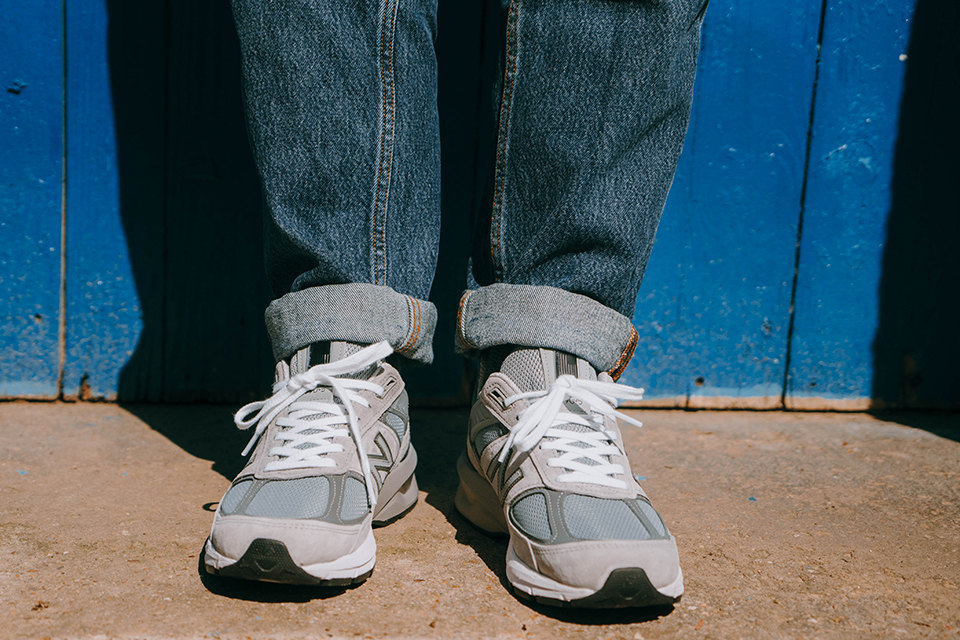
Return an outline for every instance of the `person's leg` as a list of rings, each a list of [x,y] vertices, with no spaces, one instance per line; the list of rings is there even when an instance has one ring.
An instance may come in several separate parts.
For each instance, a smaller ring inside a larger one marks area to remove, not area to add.
[[[436,311],[427,301],[437,260],[440,219],[440,158],[435,56],[436,0],[366,0],[341,4],[327,0],[233,0],[234,14],[241,43],[245,102],[251,146],[261,178],[266,211],[266,267],[277,300],[267,310],[267,321],[276,357],[284,360],[298,349],[320,340],[346,340],[368,344],[386,339],[403,355],[425,363],[432,358],[431,341]]]
[[[503,0],[505,32],[494,180],[489,190],[489,216],[480,221],[472,257],[473,277],[482,288],[468,292],[461,301],[459,348],[469,353],[503,344],[561,349],[577,355],[616,378],[628,361],[637,338],[630,321],[658,224],[680,154],[689,118],[705,0],[660,0],[653,2],[628,2],[617,0]]]
[[[261,179],[266,208],[267,268],[277,299],[266,309],[266,322],[277,364],[273,397],[243,407],[234,419],[241,428],[254,427],[247,464],[219,504],[204,552],[208,572],[231,577],[308,584],[346,585],[364,581],[376,561],[372,525],[386,523],[404,514],[417,502],[416,455],[410,443],[408,399],[400,373],[384,360],[396,353],[399,360],[430,362],[436,310],[427,300],[436,263],[439,234],[439,131],[436,105],[435,0],[363,0],[346,4],[322,0],[233,0],[234,15],[241,43],[245,102],[250,140]]]
[[[456,505],[466,517],[485,530],[511,533],[506,575],[518,594],[550,602],[596,607],[666,604],[678,599],[683,589],[675,542],[631,473],[611,403],[614,398],[638,399],[640,391],[615,384],[636,347],[637,335],[631,323],[636,297],[687,129],[705,0],[622,1],[618,0],[503,0],[505,33],[495,175],[490,195],[489,218],[483,221],[471,259],[477,287],[462,296],[458,321],[458,349],[481,360],[481,387],[471,416],[466,453],[458,464],[461,482]]]

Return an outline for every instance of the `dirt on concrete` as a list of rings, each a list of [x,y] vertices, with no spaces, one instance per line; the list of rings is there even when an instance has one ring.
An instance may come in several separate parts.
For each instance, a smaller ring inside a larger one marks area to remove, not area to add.
[[[452,503],[456,485],[455,461],[462,445],[465,411],[420,411],[413,416],[414,441],[420,456],[421,501],[407,517],[377,532],[378,564],[370,581],[350,590],[301,588],[218,579],[205,575],[197,563],[217,502],[242,464],[240,453],[248,435],[233,428],[230,407],[15,403],[0,404],[0,604],[0,638],[433,638],[866,638],[960,638],[960,419],[956,416],[733,412],[636,411],[646,427],[623,432],[636,472],[678,541],[687,590],[677,607],[644,611],[574,612],[527,605],[506,592],[504,574],[505,543],[482,536],[457,515]]]

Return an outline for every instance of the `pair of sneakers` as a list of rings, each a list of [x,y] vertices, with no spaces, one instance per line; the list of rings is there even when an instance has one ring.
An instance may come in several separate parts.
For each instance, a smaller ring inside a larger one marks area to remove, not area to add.
[[[499,358],[489,352],[483,364],[494,371],[488,375],[471,412],[465,450],[456,464],[460,482],[455,503],[462,516],[486,533],[509,535],[506,564],[507,578],[517,596],[553,605],[597,607],[664,605],[678,601],[683,589],[675,541],[630,471],[616,419],[640,425],[614,408],[618,399],[639,399],[640,390],[620,385],[576,356],[546,349],[504,349]],[[235,419],[240,428],[253,428],[252,455],[219,504],[203,555],[207,572],[222,576],[295,584],[344,586],[363,582],[373,571],[376,551],[373,528],[390,522],[410,511],[417,502],[416,454],[410,442],[408,398],[400,374],[384,360],[393,352],[387,342],[368,346],[331,342],[311,345],[278,365],[273,397],[241,408]]]

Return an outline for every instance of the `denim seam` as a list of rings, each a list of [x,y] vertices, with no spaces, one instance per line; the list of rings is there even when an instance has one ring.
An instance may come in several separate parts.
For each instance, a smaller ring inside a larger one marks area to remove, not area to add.
[[[402,354],[408,349],[413,334],[414,318],[414,308],[410,296],[405,295],[407,311],[407,332],[406,339],[399,345],[395,349],[396,352]]]
[[[474,349],[475,347],[469,341],[466,336],[466,330],[465,326],[466,316],[465,310],[468,299],[473,292],[468,290],[462,297],[458,308],[457,321],[457,336],[461,344],[461,348],[465,351]]]
[[[639,335],[635,327],[631,327],[631,337],[626,347],[618,360],[614,365],[607,373],[615,380],[619,378],[632,358],[638,343]]]
[[[490,237],[492,265],[495,280],[500,281],[503,276],[503,250],[502,245],[503,195],[505,190],[506,174],[505,170],[513,93],[516,76],[517,48],[518,0],[511,0],[506,28],[505,57],[503,91],[501,98],[495,182],[495,194],[493,199]]]
[[[386,231],[390,181],[392,170],[393,147],[395,132],[396,100],[394,83],[393,52],[397,4],[396,0],[385,0],[383,7],[383,17],[378,53],[378,59],[380,67],[382,106],[376,189],[373,207],[372,226],[371,230],[373,249],[373,282],[383,285],[387,284],[387,245]],[[383,255],[381,268],[380,251]],[[383,205],[381,206],[381,192]]]
[[[704,16],[707,10],[709,4],[709,0],[706,0],[696,15],[687,28],[688,32],[696,24],[698,20],[701,20]]]
[[[413,335],[410,346],[412,348],[419,338],[422,324],[421,323],[422,315],[419,301],[414,298],[410,298],[415,308],[415,325]]]
[[[410,325],[410,336],[406,342],[395,350],[402,355],[406,355],[412,346],[416,343],[420,333],[421,325],[421,312],[419,302],[414,298],[407,295],[410,313],[409,323]]]

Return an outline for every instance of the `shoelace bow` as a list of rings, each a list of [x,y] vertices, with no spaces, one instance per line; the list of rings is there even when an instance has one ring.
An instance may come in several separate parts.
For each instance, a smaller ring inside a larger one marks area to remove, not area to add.
[[[557,378],[549,389],[516,394],[507,398],[504,404],[508,406],[522,399],[536,399],[518,415],[519,420],[510,430],[510,434],[499,456],[500,463],[505,463],[511,450],[521,453],[529,452],[546,438],[551,440],[542,444],[542,449],[559,451],[562,455],[548,459],[548,466],[566,469],[570,472],[557,477],[560,482],[583,482],[625,489],[626,483],[611,476],[624,473],[622,465],[610,463],[603,457],[622,453],[620,448],[616,443],[616,434],[605,427],[604,417],[619,418],[640,428],[642,423],[615,409],[618,399],[637,400],[642,398],[643,390],[612,382],[584,380],[566,374]],[[581,402],[584,413],[574,413],[563,408],[569,398]],[[587,431],[579,432],[561,427],[572,424],[587,427]],[[578,462],[578,459],[588,459],[591,463]]]
[[[376,504],[375,485],[366,452],[363,446],[358,419],[353,407],[354,402],[368,408],[371,404],[356,391],[363,390],[371,391],[379,397],[384,393],[383,387],[366,380],[341,377],[364,370],[389,356],[394,351],[386,341],[370,346],[341,360],[312,367],[306,371],[274,385],[271,398],[245,405],[234,416],[235,423],[242,431],[256,426],[252,437],[241,455],[247,455],[274,419],[289,407],[287,415],[277,419],[277,425],[284,428],[276,435],[276,440],[286,443],[270,450],[268,454],[282,458],[266,465],[265,470],[312,467],[335,467],[336,463],[325,454],[344,451],[342,445],[331,442],[334,437],[352,436],[357,449],[371,510]],[[299,400],[304,394],[320,387],[331,388],[333,400],[339,398],[342,403]]]

